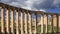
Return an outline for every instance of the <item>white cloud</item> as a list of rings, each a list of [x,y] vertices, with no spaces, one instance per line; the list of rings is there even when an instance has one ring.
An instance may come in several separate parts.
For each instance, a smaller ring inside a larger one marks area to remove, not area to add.
[[[29,0],[25,1],[26,8],[28,6],[29,8],[30,6],[32,10],[34,8],[40,10],[42,8],[49,8],[53,2],[53,0]],[[49,3],[48,4],[48,2],[49,2]]]
[[[13,1],[11,0],[0,0],[3,2],[9,2],[9,3]]]
[[[30,9],[30,10],[40,10],[40,9],[47,9],[47,8],[59,8],[60,7],[60,0],[1,0],[5,2],[6,1],[6,2],[11,2],[10,4],[15,6],[21,7],[26,9]],[[13,1],[13,2],[12,2]]]
[[[53,6],[58,7],[60,7],[60,0],[56,0],[53,2]]]

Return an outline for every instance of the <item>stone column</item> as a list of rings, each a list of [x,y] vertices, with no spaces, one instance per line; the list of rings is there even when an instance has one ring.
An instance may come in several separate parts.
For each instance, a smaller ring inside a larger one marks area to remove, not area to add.
[[[58,23],[60,29],[60,14],[59,16],[59,25]],[[60,31],[59,30],[59,32],[60,32]]]
[[[55,15],[53,15],[53,28],[54,27],[58,27],[57,26],[57,16]],[[53,29],[54,32],[56,32],[57,28],[55,31],[54,28]]]
[[[53,17],[53,24],[55,28],[57,23],[57,18],[55,14]]]
[[[24,29],[23,31],[24,27],[24,22],[23,24],[24,15],[22,11],[21,13],[21,34],[24,34]]]
[[[19,30],[18,27],[19,29],[18,25],[19,21],[18,23],[19,16],[18,18],[19,14],[18,16],[18,11],[16,11],[16,34],[19,34]]]
[[[14,10],[12,10],[11,13],[11,33],[14,34]]]
[[[9,29],[10,23],[9,25],[10,21],[9,23],[10,19],[9,16],[10,18],[10,13],[9,9],[5,10],[7,11],[6,14],[7,14],[6,17],[6,30],[7,28],[6,32],[9,34]]]
[[[59,29],[60,27],[60,14],[59,16]]]
[[[4,34],[4,8],[2,8],[1,11],[1,32]]]
[[[46,24],[45,23],[46,27],[45,33],[48,33],[48,15],[45,15],[44,19],[45,17],[45,20],[44,20]]]
[[[41,34],[43,33],[43,19],[44,19],[42,14],[41,17]]]
[[[25,21],[24,19],[25,23],[25,34],[28,34],[28,20],[27,22],[28,18],[28,13],[24,13],[25,15]]]
[[[31,13],[27,14],[29,15],[29,30],[30,34],[32,34],[32,17]]]

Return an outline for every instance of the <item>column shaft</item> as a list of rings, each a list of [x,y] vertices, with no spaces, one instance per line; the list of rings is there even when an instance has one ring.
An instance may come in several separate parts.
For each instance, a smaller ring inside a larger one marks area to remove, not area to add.
[[[19,21],[18,23],[19,16],[17,11],[16,14],[16,34],[19,34],[19,29],[18,25]]]
[[[32,34],[32,15],[31,14],[27,14],[29,15],[29,30],[30,34]]]
[[[57,26],[57,16],[55,15],[53,15],[53,28],[54,27],[58,27]],[[54,32],[56,32],[57,28],[55,31],[54,28],[53,29]]]
[[[45,33],[48,33],[48,15],[45,15],[45,17],[46,29]]]
[[[10,18],[10,13],[9,9],[5,10],[7,11],[6,14],[7,12],[6,19],[6,28],[7,28],[6,32],[9,34],[9,29],[10,23],[9,25],[10,21],[9,23],[10,19],[9,16]]]
[[[11,16],[11,33],[14,34],[14,11],[12,9]]]
[[[28,14],[26,12],[25,15],[25,21],[24,19],[25,23],[25,34],[28,34],[28,20],[27,22],[28,18]]]
[[[43,14],[41,17],[41,33],[43,33]]]
[[[4,34],[4,9],[2,7],[1,12],[1,32]]]
[[[24,27],[23,19],[24,17],[23,12],[21,12],[21,34],[24,34],[24,29],[23,31]]]

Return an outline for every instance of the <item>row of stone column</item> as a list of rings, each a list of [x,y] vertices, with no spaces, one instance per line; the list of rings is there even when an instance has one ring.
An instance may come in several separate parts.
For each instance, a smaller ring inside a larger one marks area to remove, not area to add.
[[[32,34],[33,32],[32,32],[32,14],[29,13],[23,12],[21,10],[20,14],[22,15],[20,16],[20,22],[19,22],[19,11],[16,11],[16,34],[28,34],[28,31],[30,32],[30,34]],[[4,20],[5,18],[4,18],[4,8],[1,9],[1,31],[2,33],[5,33],[5,27],[4,24],[6,24],[6,31],[9,34],[10,31],[9,31],[9,28],[11,28],[11,33],[14,34],[14,10],[11,10],[12,13],[11,13],[11,27],[10,27],[10,9],[8,9],[6,10],[6,23],[4,23]],[[40,22],[41,23],[41,33],[44,33],[44,22],[46,26],[46,30],[45,30],[45,33],[48,33],[48,23],[50,22],[48,21],[48,15],[46,14],[41,15],[41,22]],[[53,15],[51,16],[52,18],[51,20],[53,20],[51,21],[51,25],[50,26],[51,26],[51,32],[53,32],[53,25],[55,26],[56,24],[57,30],[56,31],[58,32],[59,25],[58,25],[60,21],[59,20],[59,16],[57,15],[55,16]],[[37,24],[37,14],[35,16],[36,19],[35,19],[35,25],[34,26],[35,26],[34,34],[37,34],[37,26],[38,24]],[[19,32],[19,27],[20,27],[20,31],[21,31],[21,33]],[[28,21],[28,16],[29,16],[29,21]],[[29,22],[29,26],[28,26],[28,22]],[[29,27],[29,30],[28,30],[28,27]],[[20,23],[20,26],[19,26]],[[57,23],[55,24],[55,23]],[[44,18],[45,18],[45,19]],[[21,27],[20,26],[21,26]]]
[[[1,33],[4,34],[5,34],[5,30],[6,30],[6,33],[9,34],[10,30],[9,32],[10,26],[10,12],[8,8],[6,11],[6,15],[4,13],[5,11],[4,10],[6,9],[2,8],[1,8]],[[14,17],[14,12],[12,10],[12,13],[11,18],[12,16],[11,23],[11,31],[13,34],[13,29]],[[6,18],[4,17],[6,16]],[[5,28],[6,28],[7,29],[5,29]]]
[[[59,32],[59,27],[60,27],[59,23],[60,25],[60,20],[59,22],[60,18],[59,15],[50,15],[50,16],[46,14],[44,15],[42,15],[41,18],[41,33],[44,33],[44,23],[46,26],[45,33],[48,33],[49,32],[48,29],[50,24],[50,34],[51,33],[53,33],[54,31],[54,27],[56,27],[56,31],[55,32]],[[50,17],[52,18],[49,18]],[[51,19],[51,20],[50,21],[50,19]]]
[[[5,32],[5,27],[6,29],[7,34],[9,34],[10,33],[9,28],[11,28],[11,34],[14,34],[14,22],[15,24],[14,19],[14,10],[11,10],[11,23],[10,20],[10,9],[7,9],[6,11],[6,15],[4,15],[4,8],[1,8],[1,32],[4,34]],[[31,34],[32,34],[32,25],[31,27],[32,23],[32,20],[31,22],[32,18],[30,14],[31,13],[28,14],[26,13],[21,12],[20,20],[21,28],[20,26],[21,33],[19,31],[19,15],[17,10],[16,12],[16,29],[15,27],[16,31],[16,34],[20,34],[24,34],[24,26],[25,28],[25,34],[28,34],[28,27],[27,29],[28,25],[28,20],[27,19],[29,14],[29,16],[29,24],[30,22],[29,26],[30,30],[29,29],[30,33]],[[5,22],[5,17],[3,16],[6,16],[6,24]],[[24,17],[24,13],[25,15],[25,20]],[[25,26],[24,24],[25,22]],[[5,25],[4,26],[4,24],[5,24]],[[5,26],[6,25],[6,28]]]

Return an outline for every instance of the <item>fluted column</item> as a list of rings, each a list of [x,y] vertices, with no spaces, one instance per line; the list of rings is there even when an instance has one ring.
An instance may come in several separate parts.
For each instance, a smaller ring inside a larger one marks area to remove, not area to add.
[[[57,27],[57,16],[55,15],[53,15],[53,26],[56,27]],[[56,32],[57,28],[56,30],[52,30],[55,32]],[[53,29],[54,29],[54,28],[53,27]]]
[[[29,30],[30,34],[32,34],[32,17],[31,13],[27,14],[29,15]]]
[[[59,25],[58,23],[60,29],[60,14],[59,16]],[[59,30],[59,32],[60,32],[60,31]]]
[[[1,32],[4,34],[4,9],[2,7],[1,12]]]
[[[7,11],[6,14],[7,14],[6,17],[6,30],[7,28],[6,32],[9,34],[9,29],[10,23],[9,25],[10,21],[9,23],[10,18],[8,17],[10,17],[10,13],[9,9],[5,10]]]
[[[45,23],[46,27],[45,33],[48,33],[48,15],[45,15],[45,21],[46,25]]]
[[[11,33],[14,34],[14,10],[12,10],[11,13]]]
[[[24,22],[23,24],[24,15],[22,11],[21,13],[21,34],[24,34],[24,29],[23,31],[24,27]]]
[[[59,16],[59,29],[60,27],[60,14]]]
[[[19,34],[19,31],[18,24],[19,23],[18,20],[19,19],[18,15],[19,17],[18,12],[16,12],[16,34]]]
[[[56,28],[57,21],[57,18],[55,14],[53,17],[53,23]]]
[[[43,15],[41,15],[41,34],[43,33]]]
[[[25,15],[25,21],[24,19],[25,23],[25,34],[28,34],[28,20],[27,22],[28,18],[28,13],[24,13]]]

